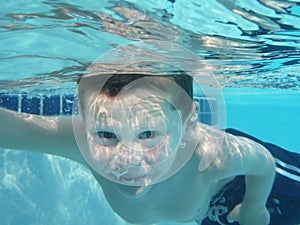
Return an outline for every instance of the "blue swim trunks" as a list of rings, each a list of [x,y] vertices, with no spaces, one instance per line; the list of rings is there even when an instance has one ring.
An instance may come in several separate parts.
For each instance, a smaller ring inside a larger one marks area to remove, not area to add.
[[[271,217],[270,225],[296,225],[300,224],[300,154],[290,152],[272,144],[263,142],[256,138],[242,132],[232,129],[226,129],[225,131],[234,135],[249,138],[259,143],[268,149],[275,159],[276,165],[276,175],[272,190],[267,202],[267,207],[270,213]],[[205,219],[201,221],[197,221],[199,225],[235,225],[238,223],[229,223],[226,219],[227,216],[236,205],[242,202],[245,191],[245,181],[244,176],[238,176],[228,184],[217,194],[214,197],[211,201],[209,210]]]

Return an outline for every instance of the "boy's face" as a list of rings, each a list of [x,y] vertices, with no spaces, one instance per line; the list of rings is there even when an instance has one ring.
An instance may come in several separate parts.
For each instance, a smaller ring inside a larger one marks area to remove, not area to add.
[[[85,114],[87,140],[95,171],[102,171],[106,178],[122,184],[134,186],[147,186],[160,180],[171,167],[175,157],[177,147],[180,143],[182,136],[181,132],[183,123],[181,119],[181,113],[172,106],[169,99],[166,99],[166,93],[160,90],[151,88],[146,86],[127,90],[115,97],[108,97],[107,95],[95,93],[95,96],[91,96],[89,102],[84,108]]]

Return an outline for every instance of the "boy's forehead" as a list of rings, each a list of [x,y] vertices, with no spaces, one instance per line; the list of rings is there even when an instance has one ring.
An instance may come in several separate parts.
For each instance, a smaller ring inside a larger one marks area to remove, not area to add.
[[[147,127],[149,122],[155,119],[159,119],[163,121],[167,120],[167,115],[169,115],[170,107],[165,107],[166,105],[162,99],[155,98],[151,97],[143,98],[138,98],[138,96],[134,96],[134,98],[123,99],[113,98],[107,97],[109,96],[99,95],[96,102],[87,109],[87,114],[89,119],[95,120],[96,126],[118,126],[114,123],[121,120],[123,122],[117,125],[120,126],[125,126],[124,122],[130,122],[131,126],[139,126]]]
[[[133,112],[146,110],[151,111],[160,110],[169,102],[160,95],[157,95],[153,94],[143,95],[140,93],[135,93],[137,94],[132,93],[128,93],[125,95],[121,95],[114,97],[110,97],[106,95],[102,94],[99,94],[94,100],[94,102],[90,101],[91,102],[90,107],[95,107],[95,109],[102,111],[124,110]]]

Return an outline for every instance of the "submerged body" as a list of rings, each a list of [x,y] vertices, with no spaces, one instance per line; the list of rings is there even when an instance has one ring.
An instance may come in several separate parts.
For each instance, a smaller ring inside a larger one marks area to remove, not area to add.
[[[245,211],[232,212],[231,220],[238,220],[240,215],[248,221],[240,224],[267,224],[269,219],[264,205],[272,185],[275,170],[273,158],[263,146],[243,137],[236,137],[218,130],[212,131],[203,125],[195,127],[195,132],[199,138],[197,148],[189,161],[180,171],[170,178],[162,182],[146,187],[140,187],[128,186],[109,181],[92,170],[95,177],[101,186],[108,201],[114,211],[128,222],[135,224],[151,224],[163,221],[189,222],[205,218],[211,201],[220,190],[237,175],[248,174],[252,175],[248,181],[248,185],[252,183],[254,188],[248,187],[244,201]],[[1,147],[17,149],[29,149],[40,152],[44,152],[69,158],[87,166],[80,153],[73,135],[71,117],[46,117],[21,114],[0,108],[0,119],[6,130],[0,138]],[[214,146],[222,149],[213,161],[204,171],[199,171],[205,145],[213,146],[213,141],[216,134],[220,134],[224,139],[221,146]],[[258,223],[249,222],[253,214],[257,216]],[[10,138],[12,133],[19,142],[14,141]],[[249,217],[242,214],[247,212]],[[210,132],[205,132],[206,128]]]
[[[275,165],[273,157],[267,149],[260,144],[245,137],[237,137],[217,129],[198,122],[198,103],[192,101],[192,78],[186,75],[174,76],[155,76],[131,74],[117,74],[110,77],[102,88],[103,76],[89,76],[81,79],[78,89],[81,114],[70,117],[48,117],[31,115],[0,109],[0,147],[15,149],[25,149],[57,155],[74,160],[89,167],[102,188],[105,195],[113,210],[127,222],[135,224],[151,224],[164,221],[188,222],[197,220],[199,222],[207,216],[212,200],[224,187],[238,175],[244,175],[246,188],[242,200],[234,205],[227,217],[228,222],[236,221],[242,225],[269,225],[270,216],[265,204],[272,187],[275,174]]]

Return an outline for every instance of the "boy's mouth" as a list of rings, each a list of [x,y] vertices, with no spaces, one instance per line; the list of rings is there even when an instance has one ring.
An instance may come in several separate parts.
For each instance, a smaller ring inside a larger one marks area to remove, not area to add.
[[[109,175],[110,177],[112,176],[114,180],[118,183],[129,186],[148,186],[151,182],[151,174],[149,168],[147,169],[142,169],[138,167],[133,167],[121,165],[119,165],[115,168],[111,168],[111,167],[106,168],[105,173]]]
[[[131,185],[134,184],[140,183],[142,181],[148,176],[146,175],[141,175],[143,176],[131,177],[121,176],[120,179],[122,182],[122,183]]]
[[[142,162],[137,165],[132,165],[129,163],[125,161],[128,164],[122,163],[122,161],[117,160],[120,158],[116,157],[109,162],[105,168],[105,173],[117,182],[125,185],[134,186],[140,186],[145,185],[147,186],[151,180],[151,165],[147,164],[143,159]]]

